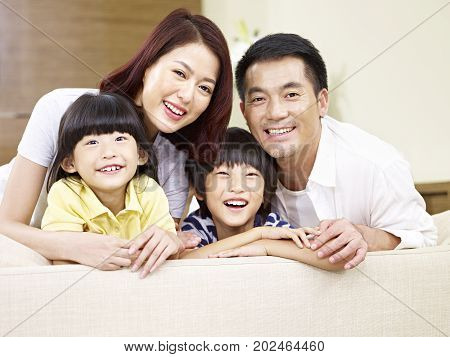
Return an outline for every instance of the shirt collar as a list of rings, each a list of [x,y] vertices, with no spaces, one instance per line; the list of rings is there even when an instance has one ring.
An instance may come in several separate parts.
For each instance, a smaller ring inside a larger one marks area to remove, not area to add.
[[[323,186],[330,187],[336,187],[336,174],[335,151],[335,143],[334,138],[327,124],[327,116],[321,120],[322,130],[318,149],[315,161],[309,180]]]
[[[101,202],[89,186],[81,178],[81,182],[83,187],[81,191],[86,200],[90,202],[89,207],[89,215],[90,219],[93,219],[104,214],[112,214],[110,210],[105,206]],[[137,185],[139,190],[145,190],[147,185],[140,185],[139,178],[135,178],[128,183],[126,191],[125,204],[125,209],[122,211],[135,211],[142,214],[143,210],[138,198],[135,185],[136,187]]]

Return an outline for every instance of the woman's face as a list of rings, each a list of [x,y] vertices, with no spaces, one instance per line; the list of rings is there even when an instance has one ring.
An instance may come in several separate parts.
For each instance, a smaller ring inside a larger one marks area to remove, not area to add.
[[[204,45],[200,43],[191,43],[177,48],[162,57],[145,71],[143,82],[143,88],[136,100],[136,104],[143,107],[147,118],[147,125],[150,130],[150,134],[154,135],[159,131],[166,133],[172,133],[193,122],[203,113],[210,103],[220,69],[219,59]]]

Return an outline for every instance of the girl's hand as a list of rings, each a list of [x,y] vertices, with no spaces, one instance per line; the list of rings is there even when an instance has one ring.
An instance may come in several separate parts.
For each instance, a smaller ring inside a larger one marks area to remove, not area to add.
[[[96,233],[81,233],[87,236],[82,239],[78,237],[73,240],[74,246],[70,247],[72,256],[74,251],[76,254],[74,257],[76,262],[102,270],[116,270],[123,267],[127,267],[131,265],[131,260],[128,251],[128,241],[111,236],[95,234]]]
[[[299,248],[303,248],[303,244],[308,248],[310,248],[310,244],[309,239],[315,236],[320,234],[319,228],[312,228],[306,227],[294,229],[289,228],[277,227],[263,226],[255,228],[260,235],[260,239],[292,239]]]
[[[239,257],[262,256],[268,256],[267,251],[263,244],[255,242],[238,248],[223,251],[218,253],[209,255],[209,258],[222,258]]]
[[[129,256],[133,256],[140,248],[142,250],[133,265],[131,270],[134,272],[138,270],[146,260],[139,277],[143,278],[152,272],[171,256],[180,252],[183,248],[183,244],[177,236],[176,234],[164,230],[154,225],[153,225],[138,236],[131,245],[128,251]]]

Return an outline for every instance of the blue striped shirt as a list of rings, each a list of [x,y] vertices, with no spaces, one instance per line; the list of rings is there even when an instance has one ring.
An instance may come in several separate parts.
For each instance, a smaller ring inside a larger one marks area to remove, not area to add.
[[[199,248],[212,243],[217,242],[217,231],[212,219],[209,215],[204,216],[200,214],[200,210],[196,210],[189,215],[183,222],[181,226],[181,231],[189,232],[201,237],[201,241],[198,245]],[[282,220],[280,216],[276,213],[270,213],[263,224],[261,216],[257,214],[255,218],[254,227],[265,226],[279,227],[294,228],[287,222]]]

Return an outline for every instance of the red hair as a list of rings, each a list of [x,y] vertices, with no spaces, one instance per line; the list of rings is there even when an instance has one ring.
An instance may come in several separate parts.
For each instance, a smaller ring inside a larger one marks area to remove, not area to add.
[[[232,72],[229,52],[225,38],[219,28],[209,19],[200,15],[193,15],[185,9],[177,9],[162,20],[148,37],[142,47],[129,62],[114,71],[101,81],[100,90],[124,95],[134,100],[142,88],[144,74],[147,68],[153,64],[162,56],[176,48],[191,43],[202,43],[216,55],[220,63],[220,71],[210,103],[204,112],[192,123],[172,134],[162,134],[179,148],[187,149],[190,157],[200,162],[209,161],[214,158],[218,148],[218,144],[223,140],[230,117],[232,104]]]

